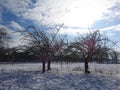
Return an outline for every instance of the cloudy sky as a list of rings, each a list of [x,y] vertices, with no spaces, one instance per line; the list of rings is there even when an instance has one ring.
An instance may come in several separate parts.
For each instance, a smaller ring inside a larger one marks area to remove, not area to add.
[[[67,34],[72,36],[76,36],[76,33],[80,33],[82,34],[88,32],[88,30],[94,30],[99,29],[100,31],[105,33],[111,39],[117,41],[119,41],[120,37],[120,0],[0,0],[0,27],[4,27],[9,30],[21,30],[31,25],[35,25],[39,27],[39,26],[46,25],[55,25],[64,23],[64,27],[62,28],[60,33],[63,34]],[[19,36],[18,33],[17,36]]]

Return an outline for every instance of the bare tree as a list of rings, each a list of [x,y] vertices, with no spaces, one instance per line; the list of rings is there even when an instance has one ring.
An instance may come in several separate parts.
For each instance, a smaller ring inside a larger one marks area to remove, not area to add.
[[[25,30],[24,31],[25,38],[24,38],[27,42],[26,47],[29,48],[30,52],[32,52],[35,56],[39,57],[40,60],[42,60],[42,71],[44,74],[45,70],[45,63],[48,62],[48,70],[52,69],[51,68],[50,66],[51,64],[51,60],[54,59],[55,53],[57,53],[59,51],[63,44],[63,40],[60,40],[59,37],[57,37],[60,30],[60,28],[64,25],[58,25],[60,26],[53,27],[49,27],[46,29],[47,28],[43,29],[39,29],[39,28],[37,29],[36,27],[32,26],[29,27]]]
[[[118,52],[114,50],[113,49],[110,53],[111,58],[113,63],[118,63],[119,59],[118,60],[119,56],[119,52]]]

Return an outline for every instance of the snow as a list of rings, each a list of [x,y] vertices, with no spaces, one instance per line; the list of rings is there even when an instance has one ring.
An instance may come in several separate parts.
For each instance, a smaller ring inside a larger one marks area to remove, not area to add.
[[[120,75],[120,70],[119,72],[120,65],[118,64],[94,64],[90,64],[90,69],[92,73],[90,74],[84,74],[83,71],[84,67],[83,63],[53,63],[52,66],[52,70],[48,71],[44,73],[41,73],[41,64],[39,63],[27,63],[23,64],[1,64],[0,67],[0,90],[120,90],[120,76],[119,78],[116,74]],[[113,74],[108,75],[106,74],[112,72],[109,70],[113,70]],[[102,70],[101,72],[98,70]],[[116,71],[117,69],[117,73]]]

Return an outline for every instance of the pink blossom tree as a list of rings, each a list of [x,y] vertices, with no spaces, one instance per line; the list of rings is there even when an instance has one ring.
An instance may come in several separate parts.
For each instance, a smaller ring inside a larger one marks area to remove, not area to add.
[[[98,53],[101,48],[106,47],[107,47],[107,43],[109,42],[108,38],[105,37],[100,34],[99,30],[95,31],[91,33],[90,31],[88,34],[84,35],[83,35],[80,37],[79,38],[77,42],[79,43],[80,50],[83,58],[84,59],[85,67],[85,73],[89,73],[90,72],[88,66],[88,64],[93,57],[94,57],[96,53]]]

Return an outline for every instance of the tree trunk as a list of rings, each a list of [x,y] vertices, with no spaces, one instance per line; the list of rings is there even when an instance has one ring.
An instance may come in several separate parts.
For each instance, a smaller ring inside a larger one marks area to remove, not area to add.
[[[45,71],[45,61],[42,61],[42,66],[43,64],[42,69],[42,73],[46,72]]]
[[[85,59],[85,73],[90,73],[88,65],[88,61],[89,60]]]
[[[48,61],[47,70],[51,70],[51,61]]]

